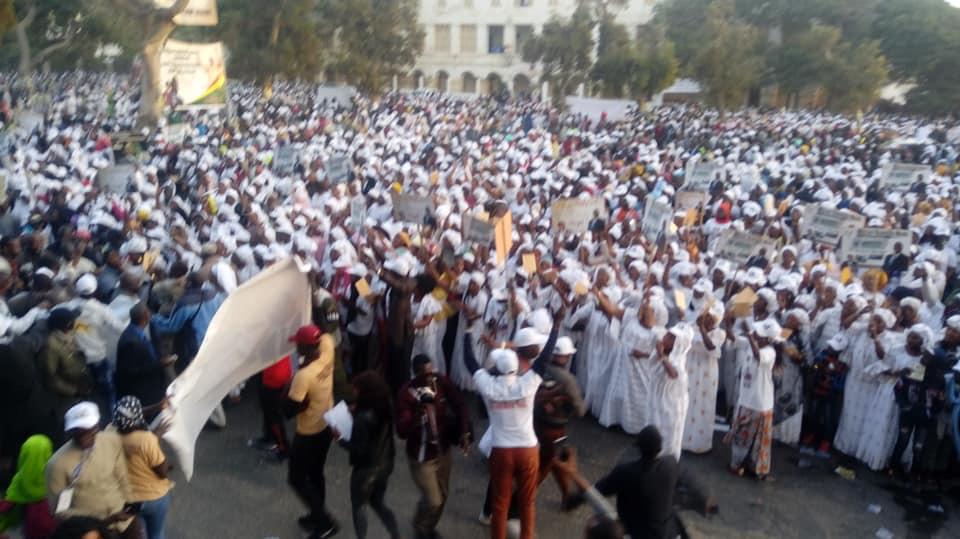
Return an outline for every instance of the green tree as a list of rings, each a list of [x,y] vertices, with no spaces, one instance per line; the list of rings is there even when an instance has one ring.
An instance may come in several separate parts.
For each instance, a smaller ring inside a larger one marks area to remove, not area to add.
[[[11,5],[16,18],[13,30],[18,55],[17,67],[21,74],[30,74],[35,67],[44,63],[50,56],[71,45],[84,31],[86,23],[82,2],[62,2],[54,0],[15,0]]]
[[[720,108],[740,107],[745,101],[748,91],[759,82],[763,67],[763,57],[760,50],[764,41],[760,31],[754,27],[735,18],[734,13],[734,3],[730,0],[716,0],[708,7],[706,15],[707,23],[702,31],[706,40],[704,44],[691,61],[690,74],[703,86],[708,102]]]
[[[320,5],[320,14],[325,34],[333,37],[326,71],[366,92],[377,92],[387,87],[392,78],[403,74],[413,65],[423,46],[423,33],[417,23],[417,0],[323,0]]]
[[[176,28],[173,18],[187,8],[188,0],[176,0],[169,8],[159,8],[153,0],[111,0],[115,7],[125,13],[140,32],[141,39],[138,47],[143,58],[144,68],[141,77],[141,92],[139,108],[139,122],[143,125],[156,125],[162,115],[163,108],[162,93],[159,88],[160,68],[160,56],[163,45]]]
[[[216,30],[217,37],[223,41],[229,52],[228,72],[230,76],[268,85],[275,76],[291,79],[304,79],[311,80],[319,73],[322,63],[319,17],[314,0],[219,0],[220,23]]]
[[[821,25],[814,25],[807,31],[788,37],[781,46],[771,49],[767,59],[767,64],[772,80],[779,86],[780,90],[787,98],[788,104],[792,100],[795,106],[802,92],[819,87],[829,78],[833,64],[831,57],[841,40],[841,31],[836,27]]]
[[[588,79],[592,65],[591,53],[594,43],[592,32],[594,24],[589,6],[581,3],[566,22],[555,17],[545,24],[541,33],[527,41],[522,52],[524,61],[541,65],[541,80],[549,83],[555,104],[561,105],[563,98],[573,92],[578,85]]]
[[[591,79],[597,83],[599,92],[604,97],[618,98],[623,97],[638,65],[640,59],[637,51],[631,42],[625,26],[615,22],[612,14],[601,18],[598,30],[597,53],[597,58],[591,70]]]
[[[956,96],[960,94],[960,11],[940,0],[887,0],[879,6],[873,28],[874,37],[879,40],[881,50],[890,63],[891,74],[895,79],[914,82],[916,86],[908,93],[907,105],[914,111],[929,114],[957,112],[960,107]]]
[[[881,51],[879,43],[875,41],[865,41],[859,44],[841,43],[836,49],[830,60],[823,86],[827,93],[828,98],[827,105],[830,109],[845,112],[851,112],[866,109],[877,101],[880,90],[887,80],[889,71],[888,64]]]
[[[636,98],[648,100],[674,83],[679,73],[679,63],[676,57],[673,44],[665,38],[663,30],[659,28],[653,28],[649,36],[639,38],[636,44],[637,51],[640,61],[636,67],[635,74],[630,83],[631,94]]]
[[[706,13],[713,0],[669,0],[657,3],[654,11],[654,23],[666,29],[666,37],[674,44],[676,57],[684,74],[690,76],[695,58],[707,44],[706,36],[703,30],[707,23]]]

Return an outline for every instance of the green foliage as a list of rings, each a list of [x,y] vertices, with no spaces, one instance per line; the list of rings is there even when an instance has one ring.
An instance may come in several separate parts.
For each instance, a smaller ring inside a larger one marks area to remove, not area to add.
[[[794,96],[806,90],[821,86],[829,77],[832,64],[832,55],[841,41],[841,31],[837,27],[817,25],[806,31],[787,37],[782,46],[769,50],[767,64],[773,82],[777,84],[782,92],[789,96]]]
[[[3,36],[8,30],[12,29],[16,22],[16,17],[13,0],[0,0],[0,36]]]
[[[654,26],[644,27],[644,34],[635,41],[631,41],[624,26],[614,23],[611,16],[601,22],[599,30],[598,49],[598,56],[591,71],[591,78],[598,83],[599,92],[603,97],[620,98],[627,96],[641,100],[648,99],[674,82],[679,69],[672,44],[666,40],[663,30]]]
[[[228,74],[232,77],[264,82],[276,75],[291,79],[313,79],[321,68],[321,45],[319,37],[319,19],[312,0],[219,0],[220,25],[215,30],[229,52]]]
[[[912,111],[927,114],[958,113],[960,108],[957,97],[960,93],[960,9],[954,8],[940,0],[887,0],[880,5],[873,27],[873,33],[879,41],[883,53],[889,60],[893,76],[901,80],[912,80],[917,86],[908,93],[907,105]]]
[[[744,104],[748,91],[760,81],[764,62],[760,52],[763,41],[760,31],[756,28],[735,18],[733,1],[727,0],[716,0],[708,7],[706,16],[707,20],[703,33],[707,41],[692,59],[690,72],[703,87],[708,102],[720,108],[735,108]]]
[[[858,44],[846,43],[839,44],[830,60],[827,70],[828,75],[823,81],[823,87],[827,90],[829,108],[845,112],[851,112],[865,109],[877,101],[879,90],[888,78],[889,68],[877,41],[865,41]]]
[[[333,37],[326,71],[366,92],[379,92],[388,86],[393,76],[404,74],[414,63],[423,46],[423,33],[417,23],[417,0],[322,0],[320,6],[320,16],[323,21],[322,32]]]
[[[591,52],[594,46],[592,31],[594,25],[589,8],[581,3],[569,19],[565,21],[555,18],[545,24],[541,33],[531,38],[526,44],[522,53],[524,61],[541,64],[541,78],[550,84],[555,101],[562,100],[564,96],[571,94],[579,84],[587,80],[592,66]]]
[[[677,59],[681,67],[681,72],[688,76],[691,74],[694,59],[707,44],[706,36],[703,30],[707,23],[706,12],[713,0],[667,0],[656,5],[654,23],[666,29],[666,37],[673,43]]]

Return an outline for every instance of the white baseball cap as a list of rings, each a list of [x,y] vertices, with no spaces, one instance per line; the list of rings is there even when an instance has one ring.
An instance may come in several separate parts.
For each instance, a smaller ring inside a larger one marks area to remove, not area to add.
[[[79,403],[68,409],[65,415],[65,431],[69,431],[75,429],[82,429],[84,430],[91,429],[99,425],[100,419],[100,415],[99,410],[96,404],[88,401]]]
[[[575,354],[577,350],[574,346],[572,340],[568,337],[561,337],[556,340],[556,345],[553,352],[555,356],[556,355],[562,356],[571,355]]]
[[[519,367],[518,357],[514,351],[503,348],[498,348],[490,351],[490,357],[494,364],[498,372],[502,375],[507,375],[516,374]]]
[[[514,348],[521,348],[529,346],[536,346],[541,347],[546,343],[547,337],[532,327],[527,327],[519,330],[516,335],[513,341]]]
[[[75,289],[78,294],[82,296],[88,296],[94,294],[97,289],[98,284],[95,276],[91,274],[87,273],[78,278],[75,284]]]

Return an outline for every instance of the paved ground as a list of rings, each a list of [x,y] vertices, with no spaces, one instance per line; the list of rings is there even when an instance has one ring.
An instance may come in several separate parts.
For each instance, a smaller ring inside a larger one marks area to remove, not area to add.
[[[793,450],[783,447],[774,448],[774,483],[763,483],[735,477],[726,472],[727,449],[720,445],[707,456],[684,455],[681,462],[710,487],[720,504],[720,513],[707,519],[687,510],[682,515],[691,537],[794,538],[871,538],[883,527],[898,538],[960,537],[960,488],[945,496],[917,497],[895,487],[881,477],[858,470],[858,478],[850,482],[831,473],[831,462],[816,461],[813,468],[799,470]],[[195,478],[189,484],[181,479],[174,493],[168,528],[170,538],[298,539],[302,537],[295,519],[305,511],[285,483],[286,466],[266,461],[259,452],[246,447],[246,439],[258,434],[259,418],[254,396],[248,393],[241,404],[228,410],[229,427],[222,431],[208,429],[199,437]],[[452,479],[452,495],[439,529],[446,538],[484,538],[488,530],[476,521],[486,484],[485,465],[475,450],[470,456],[456,455]],[[620,459],[630,454],[628,435],[603,428],[588,418],[573,425],[570,441],[579,449],[581,471],[587,478],[596,479]],[[540,538],[579,538],[587,513],[583,508],[572,514],[559,514],[559,492],[549,479],[538,495],[537,531]],[[338,537],[354,537],[349,515],[348,466],[345,450],[334,446],[327,464],[329,510],[341,521],[342,530]],[[399,451],[387,498],[402,524],[403,537],[412,537],[410,522],[418,496],[407,469],[405,453]],[[370,538],[386,537],[386,532],[370,512]],[[943,515],[928,511],[929,505],[939,503],[945,508]],[[879,515],[867,511],[870,504],[880,505]]]

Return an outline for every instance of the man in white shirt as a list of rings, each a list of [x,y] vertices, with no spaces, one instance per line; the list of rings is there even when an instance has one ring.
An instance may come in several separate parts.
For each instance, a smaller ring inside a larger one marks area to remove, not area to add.
[[[126,326],[112,311],[109,307],[94,297],[98,287],[97,278],[91,274],[84,274],[75,282],[75,289],[79,297],[79,314],[76,321],[75,341],[79,349],[84,355],[87,364],[94,376],[103,409],[107,412],[111,411],[116,398],[113,380],[113,371],[115,366],[117,343]]]
[[[520,517],[522,539],[533,539],[535,523],[535,501],[538,481],[539,461],[538,442],[533,424],[534,399],[542,380],[541,376],[548,363],[542,356],[552,354],[559,326],[556,319],[549,338],[532,328],[524,328],[518,331],[512,343],[517,352],[503,348],[491,351],[490,356],[497,371],[496,375],[479,368],[473,353],[471,339],[465,338],[465,362],[468,370],[473,373],[474,385],[484,400],[491,424],[481,443],[481,450],[485,444],[491,448],[489,456],[491,508],[491,538],[505,539],[507,514],[516,477],[516,501]],[[519,375],[520,363],[518,351],[527,362],[536,359],[529,369]]]

